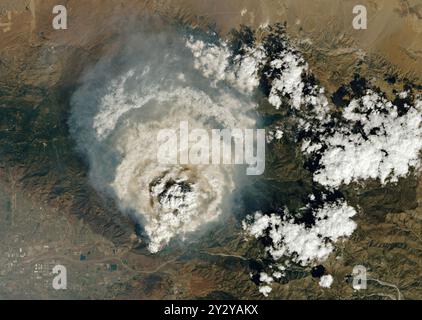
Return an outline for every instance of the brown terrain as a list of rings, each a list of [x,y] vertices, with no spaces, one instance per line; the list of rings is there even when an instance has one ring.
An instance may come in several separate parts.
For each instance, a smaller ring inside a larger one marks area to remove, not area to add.
[[[248,274],[249,258],[259,255],[257,244],[243,241],[233,217],[218,230],[204,236],[205,240],[192,244],[192,251],[176,243],[157,255],[148,254],[136,236],[134,222],[121,214],[113,202],[97,194],[88,182],[86,163],[74,152],[74,143],[68,135],[66,121],[69,110],[69,97],[84,69],[120,46],[123,37],[146,15],[159,15],[165,20],[175,20],[200,28],[214,27],[223,37],[232,29],[244,24],[253,27],[287,21],[287,31],[307,58],[315,75],[331,94],[342,83],[350,82],[356,69],[387,91],[391,90],[383,80],[384,74],[391,73],[421,83],[422,71],[422,0],[363,0],[358,2],[368,7],[368,30],[352,29],[352,7],[358,3],[352,0],[212,0],[147,0],[143,1],[91,0],[87,1],[69,0],[60,2],[69,10],[68,30],[54,30],[51,25],[55,0],[0,0],[0,298],[156,299],[165,298],[263,298]],[[402,180],[396,190],[369,188],[365,200],[361,200],[350,190],[350,197],[366,211],[357,218],[358,228],[350,239],[339,245],[337,251],[324,265],[335,280],[331,290],[322,289],[306,268],[291,267],[288,283],[274,285],[270,298],[299,299],[422,299],[422,178]],[[368,290],[355,291],[345,279],[356,264],[368,267]],[[69,279],[68,290],[55,291],[51,286],[52,268],[56,263],[67,266]],[[279,172],[279,179],[289,178],[288,174]],[[363,55],[366,63],[358,64]]]

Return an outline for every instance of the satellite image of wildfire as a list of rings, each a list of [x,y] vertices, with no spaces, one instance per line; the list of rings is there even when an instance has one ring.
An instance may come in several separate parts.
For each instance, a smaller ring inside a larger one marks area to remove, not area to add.
[[[88,300],[422,300],[422,0],[65,0],[0,0],[0,299]]]

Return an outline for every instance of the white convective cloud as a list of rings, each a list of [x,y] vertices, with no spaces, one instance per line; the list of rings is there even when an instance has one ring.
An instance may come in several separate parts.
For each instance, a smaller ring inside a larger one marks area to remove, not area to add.
[[[333,135],[327,136],[323,139],[327,149],[321,153],[322,157],[320,163],[322,168],[315,173],[314,180],[322,185],[330,187],[338,187],[342,184],[348,184],[354,181],[362,181],[368,179],[377,179],[383,184],[390,182],[397,182],[398,178],[407,176],[411,168],[420,168],[420,151],[422,147],[422,101],[417,101],[414,106],[409,106],[405,114],[399,115],[398,108],[375,92],[368,90],[366,95],[358,99],[352,100],[343,112],[343,116],[350,124],[337,129]],[[357,122],[361,123],[364,134],[351,132],[350,127]]]
[[[397,182],[398,178],[407,176],[411,168],[420,168],[420,151],[422,147],[422,119],[421,100],[416,100],[413,106],[407,106],[408,110],[405,114],[399,114],[397,106],[372,90],[368,90],[364,96],[351,101],[341,114],[341,122],[335,122],[330,134],[324,133],[325,125],[332,121],[328,100],[325,96],[324,89],[308,81],[310,74],[308,65],[300,55],[290,46],[286,44],[286,49],[278,53],[277,58],[269,62],[270,66],[270,74],[277,74],[271,83],[271,91],[267,100],[278,110],[285,99],[296,113],[300,128],[320,135],[318,140],[323,142],[312,142],[305,139],[302,143],[302,151],[308,154],[317,153],[325,146],[320,163],[321,169],[314,174],[315,181],[329,188],[336,188],[343,184],[370,179],[377,179],[383,184],[390,182]],[[362,124],[365,135],[358,133],[352,133],[352,127],[358,123]],[[409,94],[401,92],[399,96],[404,99]]]
[[[277,53],[275,58],[269,62],[269,68],[267,73],[276,76],[270,81],[271,88],[268,99],[269,103],[277,109],[281,108],[284,99],[288,101],[290,107],[298,111],[303,111],[305,106],[312,106],[300,114],[306,119],[317,120],[325,122],[329,120],[329,105],[324,89],[315,84],[303,80],[311,75],[308,65],[303,58],[290,44],[286,43],[285,49]],[[309,123],[301,122],[303,127],[309,126]]]
[[[374,91],[368,90],[364,96],[351,101],[349,105],[334,118],[324,89],[317,84],[306,62],[285,37],[275,37],[283,42],[274,47],[279,48],[280,52],[265,52],[266,59],[266,72],[269,88],[268,102],[276,109],[289,108],[290,120],[294,120],[306,138],[301,140],[301,151],[307,156],[316,156],[320,158],[319,166],[313,174],[314,181],[331,190],[354,181],[364,181],[368,179],[378,179],[381,183],[396,182],[398,178],[407,176],[412,168],[420,168],[420,151],[422,147],[422,101],[416,97],[414,105],[405,105],[406,112],[399,112],[399,108]],[[244,221],[243,226],[247,233],[259,239],[264,237],[273,244],[266,247],[267,253],[278,262],[283,256],[305,266],[324,261],[334,249],[335,241],[351,236],[357,225],[352,219],[357,212],[344,201],[338,201],[334,203],[325,203],[323,207],[314,212],[315,225],[296,224],[293,220],[278,214],[265,214],[258,212]],[[260,279],[262,283],[260,290],[266,297],[271,291],[271,284],[276,275],[266,277],[261,274]],[[323,287],[331,287],[332,276],[327,276],[319,283]],[[407,98],[409,93],[399,93],[399,98]],[[273,133],[268,138],[269,143],[274,140]],[[352,130],[357,126],[361,126],[361,131]]]
[[[227,82],[242,92],[249,93],[253,91],[258,86],[259,82],[258,72],[266,60],[265,50],[260,45],[255,48],[245,46],[243,47],[245,54],[232,57],[232,53],[225,42],[222,41],[217,44],[207,43],[202,40],[195,40],[192,36],[186,41],[186,46],[191,49],[194,56],[194,64],[195,68],[201,71],[205,77],[210,78],[214,86],[221,81]],[[233,63],[230,63],[231,56],[233,59]]]
[[[277,110],[282,107],[283,101],[287,101],[287,106],[293,110],[300,129],[319,135],[318,142],[312,142],[308,139],[303,140],[301,148],[305,154],[320,153],[322,157],[320,164],[321,168],[314,175],[314,181],[330,188],[336,188],[343,184],[370,179],[377,179],[383,184],[390,182],[397,182],[398,178],[407,176],[412,168],[420,168],[420,151],[422,147],[422,120],[421,99],[416,98],[414,104],[405,106],[408,110],[403,114],[399,114],[398,107],[378,93],[368,89],[365,96],[352,100],[340,115],[340,121],[333,121],[328,101],[325,95],[325,90],[314,82],[308,65],[300,54],[290,44],[286,43],[283,50],[275,54],[275,58],[268,62],[269,67],[267,73],[273,77],[270,82],[271,88],[268,100]],[[352,129],[357,124],[362,124],[364,133],[352,133]],[[409,92],[405,91],[398,94],[401,99],[408,97]],[[331,126],[330,133],[326,133],[327,123]]]
[[[332,276],[330,275],[323,275],[320,280],[319,283],[320,287],[325,288],[330,288],[334,280]]]
[[[243,227],[248,234],[258,239],[268,236],[273,243],[265,249],[276,261],[285,256],[291,258],[291,260],[304,266],[313,263],[324,261],[334,249],[334,243],[343,237],[349,237],[356,228],[356,224],[351,218],[356,215],[355,209],[344,202],[339,201],[334,203],[326,203],[322,208],[318,209],[314,212],[315,219],[315,225],[309,227],[304,224],[295,223],[293,219],[286,216],[282,217],[276,214],[266,215],[258,212],[243,222]]]
[[[131,52],[123,52],[113,59],[105,59],[87,73],[72,99],[72,109],[69,123],[71,133],[75,139],[79,149],[89,160],[91,182],[97,189],[114,197],[122,210],[140,221],[150,240],[148,249],[152,252],[160,251],[174,236],[182,237],[217,219],[222,212],[226,198],[235,185],[233,166],[189,165],[162,165],[157,160],[158,145],[156,139],[160,129],[174,129],[178,134],[180,121],[187,121],[191,129],[238,128],[255,128],[255,120],[247,114],[256,107],[249,97],[249,93],[256,85],[256,64],[253,59],[254,53],[245,59],[237,58],[233,64],[229,64],[226,45],[216,46],[171,34],[147,35],[141,34],[130,40]],[[225,80],[221,77],[227,76],[226,69],[234,70]],[[120,61],[119,68],[115,68],[116,61]]]

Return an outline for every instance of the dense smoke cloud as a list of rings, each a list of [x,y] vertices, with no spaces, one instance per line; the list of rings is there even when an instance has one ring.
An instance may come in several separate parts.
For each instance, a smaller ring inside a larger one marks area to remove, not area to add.
[[[157,134],[163,129],[179,130],[179,123],[187,121],[190,127],[209,130],[224,128],[255,128],[255,119],[250,115],[255,106],[250,97],[250,86],[245,91],[245,75],[253,80],[254,65],[247,64],[248,70],[242,69],[241,60],[237,64],[236,71],[242,70],[242,82],[237,82],[236,72],[229,72],[228,56],[222,61],[222,52],[228,49],[223,45],[210,44],[186,34],[167,30],[159,32],[144,31],[126,38],[125,49],[110,57],[106,57],[85,74],[80,86],[73,96],[70,129],[81,153],[88,158],[90,179],[95,188],[115,198],[122,211],[130,214],[142,224],[150,240],[149,250],[156,253],[175,236],[193,232],[220,216],[227,197],[235,187],[235,168],[231,165],[165,165],[157,161]],[[210,66],[223,67],[222,72],[233,75],[225,82],[202,69]],[[198,57],[202,64],[198,66]],[[208,49],[214,51],[213,56]]]

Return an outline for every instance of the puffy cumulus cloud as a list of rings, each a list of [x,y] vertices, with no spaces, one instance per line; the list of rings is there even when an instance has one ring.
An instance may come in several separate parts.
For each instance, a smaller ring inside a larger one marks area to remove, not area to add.
[[[330,275],[324,275],[320,278],[319,285],[323,288],[330,288],[334,280],[332,276]]]
[[[306,138],[301,141],[301,150],[306,154],[311,154],[321,158],[318,162],[319,166],[314,174],[314,181],[330,188],[336,188],[343,184],[370,179],[377,179],[383,184],[390,182],[397,182],[398,178],[407,176],[411,168],[420,168],[420,151],[422,147],[422,119],[421,100],[416,98],[413,103],[409,102],[401,110],[381,94],[369,89],[360,97],[355,97],[342,111],[339,118],[334,118],[330,111],[330,107],[323,88],[317,85],[303,57],[284,39],[282,49],[274,53],[265,55],[273,57],[267,63],[265,76],[268,77],[269,93],[268,100],[277,110],[283,106],[291,109],[300,129]],[[399,99],[408,99],[410,94],[407,90],[398,94]]]
[[[249,97],[249,92],[256,86],[254,53],[244,59],[239,57],[229,62],[230,55],[223,43],[219,46],[196,41],[191,37],[186,38],[174,33],[148,34],[135,35],[128,42],[129,51],[120,52],[116,57],[104,59],[86,73],[81,85],[73,95],[71,103],[70,131],[77,143],[78,148],[88,159],[90,180],[97,189],[115,198],[122,211],[131,215],[142,224],[150,240],[148,249],[156,253],[174,237],[188,234],[215,220],[221,215],[227,196],[235,186],[233,166],[223,165],[164,165],[157,160],[158,147],[157,136],[161,129],[174,129],[178,135],[180,121],[187,121],[190,127],[195,129],[234,128],[254,128],[256,122],[248,113],[256,107]],[[228,79],[222,79],[224,74],[229,74]],[[227,69],[234,70],[231,75]]]
[[[243,229],[250,235],[258,239],[265,237],[271,241],[271,245],[266,248],[267,253],[276,261],[287,256],[294,262],[298,263],[305,266],[314,263],[325,260],[334,249],[334,243],[343,237],[349,237],[356,228],[356,224],[351,218],[356,215],[356,210],[343,201],[339,201],[332,203],[325,203],[321,208],[314,210],[315,223],[311,226],[307,226],[303,223],[297,223],[287,212],[285,215],[273,214],[268,215],[258,212],[243,222]]]
[[[260,240],[265,240],[266,245],[265,250],[271,263],[267,266],[268,272],[259,272],[259,290],[265,297],[271,293],[273,283],[278,281],[285,276],[285,271],[289,266],[291,262],[297,263],[303,266],[313,265],[324,261],[334,251],[336,242],[351,236],[357,226],[352,219],[356,214],[356,210],[343,200],[339,200],[332,202],[326,202],[320,207],[314,207],[310,204],[315,200],[315,195],[310,196],[311,203],[299,211],[310,210],[314,221],[310,224],[298,222],[292,214],[286,209],[281,213],[265,214],[257,212],[243,221],[243,227],[247,235]],[[330,287],[332,282],[332,276],[321,279],[322,286]]]
[[[272,143],[270,142],[281,140],[283,137],[284,133],[282,129],[278,126],[274,126],[273,128],[267,129],[267,134],[266,139],[267,143]]]
[[[385,98],[382,93],[377,93],[367,87],[352,93],[352,100],[343,110],[337,109],[335,113],[331,112],[335,107],[329,103],[324,88],[319,85],[302,55],[294,47],[284,32],[284,28],[279,25],[269,28],[269,32],[257,46],[263,50],[263,61],[259,63],[260,87],[266,95],[268,103],[276,109],[285,111],[287,125],[278,122],[268,133],[267,139],[269,143],[284,137],[297,140],[306,160],[305,166],[313,175],[313,180],[320,184],[319,188],[333,191],[343,184],[370,179],[378,179],[381,183],[396,182],[398,178],[407,176],[412,168],[420,168],[420,152],[422,148],[421,99],[416,98],[412,103],[412,91],[407,90],[398,94],[398,98],[407,100],[398,107]],[[311,226],[298,222],[287,214],[264,214],[259,212],[244,221],[244,229],[251,235],[259,239],[265,239],[264,243],[272,242],[265,250],[276,261],[283,257],[290,257],[294,262],[306,265],[325,260],[334,249],[335,242],[341,238],[350,236],[356,227],[355,222],[351,219],[356,213],[355,209],[347,205],[345,201],[336,201],[314,209],[312,214],[315,224]],[[268,278],[260,276],[262,285],[260,290],[265,296],[270,293],[271,283]],[[327,275],[323,284],[327,285],[330,279]]]
[[[186,41],[186,46],[191,49],[194,56],[194,64],[195,68],[201,71],[204,76],[211,79],[214,86],[221,81],[227,82],[241,91],[246,93],[251,92],[259,85],[259,80],[258,72],[262,67],[266,60],[266,54],[264,49],[260,46],[254,47],[243,45],[242,49],[244,51],[242,55],[238,54],[233,56],[233,52],[229,48],[228,44],[222,41],[217,44],[209,43],[191,37]]]
[[[320,163],[321,168],[314,174],[314,180],[322,185],[330,187],[338,187],[342,184],[348,184],[354,181],[362,181],[366,179],[377,179],[383,184],[390,182],[397,182],[398,178],[407,176],[411,168],[420,168],[420,151],[422,147],[422,101],[416,101],[415,106],[407,105],[405,114],[399,114],[398,107],[369,89],[362,98],[352,100],[344,110],[342,116],[346,120],[346,124],[336,129],[335,133],[324,137],[325,150],[321,153],[322,157]],[[360,129],[358,132],[351,130],[358,125]]]
[[[271,37],[267,38],[266,41],[275,41],[277,45],[266,45],[265,56],[269,57],[266,61],[263,71],[264,82],[269,87],[268,102],[277,109],[288,106],[287,107],[293,109],[295,116],[300,119],[299,123],[301,127],[308,128],[313,122],[318,121],[324,123],[329,120],[329,104],[325,94],[324,88],[318,86],[305,60],[284,35],[277,38]]]
[[[278,109],[281,107],[282,103],[281,96],[286,96],[290,97],[292,106],[297,109],[300,109],[304,99],[303,91],[305,84],[302,79],[302,75],[308,71],[308,66],[301,57],[287,51],[288,52],[280,52],[280,57],[274,60],[272,60],[270,64],[273,70],[280,70],[280,74],[272,81],[272,88],[268,99],[270,103]]]
[[[370,179],[378,179],[381,183],[396,182],[398,178],[407,176],[412,168],[420,168],[420,151],[422,147],[422,122],[421,98],[411,101],[412,93],[408,91],[399,93],[398,98],[407,100],[400,106],[396,106],[381,94],[367,88],[360,93],[352,95],[353,99],[345,108],[334,113],[323,88],[319,86],[302,55],[297,51],[286,36],[282,28],[274,28],[260,46],[264,47],[266,60],[261,72],[261,83],[270,105],[277,109],[287,110],[287,122],[295,124],[291,127],[284,127],[282,123],[277,129],[288,139],[292,136],[298,141],[306,160],[305,166],[313,175],[313,179],[324,189],[333,191],[343,184]],[[356,213],[355,209],[347,205],[345,201],[338,201],[334,203],[325,203],[321,208],[314,208],[311,216],[316,222],[311,226],[300,223],[288,214],[264,214],[259,212],[245,220],[243,225],[248,234],[271,243],[265,250],[276,262],[284,256],[304,266],[324,261],[334,249],[335,242],[351,235],[357,224],[351,219]],[[270,293],[271,282],[262,280],[261,292],[266,296]],[[277,139],[274,129],[267,135],[267,142]],[[322,285],[328,287],[333,279],[328,276],[322,280]],[[295,135],[285,128],[292,128],[299,133]]]
[[[259,281],[260,279],[261,284],[259,288],[259,292],[263,294],[265,297],[269,297],[268,296],[272,290],[271,284],[273,283],[274,279],[266,273],[261,271]]]
[[[356,95],[348,105],[335,116],[330,111],[330,106],[325,94],[325,89],[318,85],[305,60],[283,33],[280,37],[272,36],[268,37],[272,44],[264,44],[266,60],[263,73],[264,81],[268,87],[268,102],[276,109],[285,108],[290,109],[291,120],[295,120],[303,138],[299,139],[302,152],[317,159],[314,163],[319,165],[312,169],[315,181],[328,188],[337,188],[343,184],[370,179],[377,179],[383,184],[390,182],[397,182],[398,178],[407,176],[412,168],[420,168],[420,151],[422,147],[422,100],[418,98],[411,99],[412,93],[408,90],[398,93],[397,97],[402,100],[404,106],[396,106],[382,95],[368,88],[363,90],[363,94]]]
[[[263,294],[265,297],[269,297],[268,296],[271,292],[272,291],[272,287],[268,285],[263,285],[259,287],[259,292]]]

